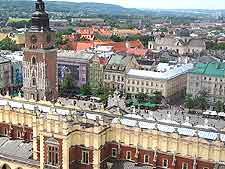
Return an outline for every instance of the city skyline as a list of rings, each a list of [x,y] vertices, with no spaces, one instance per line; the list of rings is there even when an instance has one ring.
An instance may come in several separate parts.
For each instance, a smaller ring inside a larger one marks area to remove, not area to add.
[[[156,1],[152,0],[140,0],[137,2],[138,1],[126,0],[82,0],[54,0],[57,1],[61,1],[80,2],[93,2],[109,4],[113,4],[120,5],[124,7],[131,8],[153,9],[225,9],[225,5],[225,0],[217,0],[217,3],[214,2],[216,1],[208,0],[204,0],[204,4],[203,2],[202,4],[203,0],[191,0],[187,1],[175,0],[160,0]],[[220,5],[223,4],[224,4],[224,5]]]

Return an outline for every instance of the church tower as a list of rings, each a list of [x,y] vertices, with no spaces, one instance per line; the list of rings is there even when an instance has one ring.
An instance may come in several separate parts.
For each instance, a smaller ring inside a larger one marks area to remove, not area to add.
[[[56,37],[55,32],[50,29],[49,24],[49,20],[48,15],[45,10],[45,5],[42,0],[38,0],[35,4],[35,10],[32,15],[32,25],[28,32],[25,33],[25,43],[23,63],[23,90],[25,99],[43,100],[47,100],[51,101],[56,99],[58,94],[57,83],[57,62],[56,64],[57,56],[57,48],[55,48],[55,41]]]

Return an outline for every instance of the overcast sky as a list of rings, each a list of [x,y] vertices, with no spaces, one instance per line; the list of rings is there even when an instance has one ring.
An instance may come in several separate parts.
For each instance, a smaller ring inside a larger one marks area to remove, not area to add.
[[[151,8],[172,9],[225,9],[225,0],[64,0],[65,1],[82,2],[95,2],[112,4],[116,4],[121,5],[125,7],[134,8]],[[63,1],[63,0],[56,0],[59,1]]]

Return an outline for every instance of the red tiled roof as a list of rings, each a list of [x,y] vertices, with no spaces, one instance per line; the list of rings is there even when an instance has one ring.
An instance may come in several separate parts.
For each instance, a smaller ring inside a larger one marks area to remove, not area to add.
[[[65,49],[68,48],[72,50],[79,51],[91,48],[92,47],[94,47],[94,43],[90,41],[78,42],[79,41],[71,42],[73,41],[69,42],[65,45],[61,45],[61,49]]]
[[[138,40],[134,40],[136,41],[129,41],[119,42],[115,42],[113,45],[113,51],[118,52],[127,52],[128,47],[129,48],[140,49],[144,49],[144,47],[142,43]]]
[[[78,33],[82,35],[90,35],[94,34],[94,32],[92,28],[79,28],[75,31]]]
[[[106,65],[108,63],[109,59],[110,58],[100,57],[99,58],[99,63],[103,65]]]
[[[127,51],[128,54],[138,56],[145,56],[148,51],[148,49],[144,49],[134,48],[128,48]]]

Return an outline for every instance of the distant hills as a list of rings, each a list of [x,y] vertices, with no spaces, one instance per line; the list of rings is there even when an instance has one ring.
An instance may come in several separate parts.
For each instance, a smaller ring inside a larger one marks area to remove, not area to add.
[[[121,6],[117,5],[98,3],[89,3],[83,2],[79,3],[73,2],[53,1],[46,1],[46,7],[49,12],[70,12],[75,13],[82,16],[83,15],[87,16],[88,15],[92,16],[93,15],[105,14],[110,15],[134,15],[138,14],[138,15],[147,13],[144,10],[138,9],[125,8]],[[6,9],[8,8],[12,8],[25,11],[33,10],[34,6],[34,1],[26,0],[0,0],[0,8]]]
[[[205,15],[217,12],[214,10],[191,10],[173,9],[175,10],[157,9],[153,10],[147,9],[141,9],[127,8],[117,5],[98,3],[88,3],[84,2],[80,3],[73,2],[55,1],[46,1],[46,5],[47,11],[52,12],[62,12],[75,14],[75,16],[86,16],[107,15],[123,15],[127,16],[132,15],[142,15],[159,14],[159,13],[165,16],[177,14],[188,15],[186,14],[195,15]],[[34,8],[34,1],[28,0],[0,0],[0,13],[2,9],[3,10],[7,10],[11,11],[16,10],[22,12],[31,13],[31,12]],[[225,13],[225,11],[223,10],[219,10],[223,13]],[[152,7],[147,7],[150,8]]]

